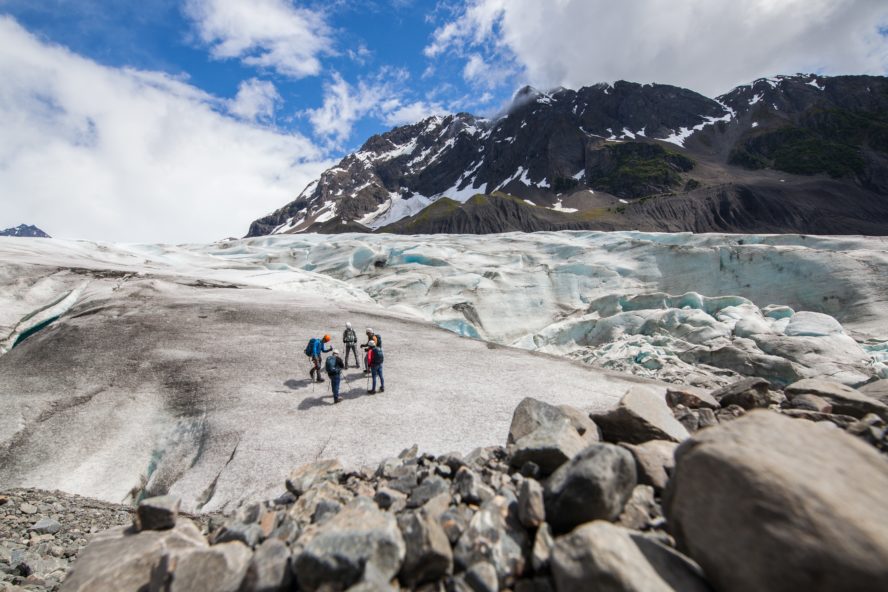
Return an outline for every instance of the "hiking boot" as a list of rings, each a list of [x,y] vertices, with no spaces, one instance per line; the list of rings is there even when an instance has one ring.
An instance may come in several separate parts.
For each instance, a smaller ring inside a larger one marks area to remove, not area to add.
[[[371,395],[376,393],[376,391],[374,390],[369,390],[368,389],[367,394],[371,394]]]
[[[341,399],[334,399],[334,404],[337,404],[341,402]]]
[[[379,392],[385,392],[384,386],[383,388],[382,386],[379,390]]]
[[[317,380],[318,383],[322,383],[326,381],[324,379],[319,377]]]

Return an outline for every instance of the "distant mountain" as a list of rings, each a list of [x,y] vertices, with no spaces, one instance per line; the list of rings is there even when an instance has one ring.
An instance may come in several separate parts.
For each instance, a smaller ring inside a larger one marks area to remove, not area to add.
[[[16,227],[7,229],[0,231],[0,236],[25,237],[52,238],[47,233],[35,226],[22,224]]]
[[[527,86],[519,91],[506,115],[489,121],[466,113],[431,118],[377,135],[310,184],[293,202],[251,224],[248,237],[276,233],[366,231],[479,233],[570,228],[681,231],[775,232],[888,234],[888,77],[795,75],[761,79],[713,99],[679,87],[624,82],[542,92]],[[476,194],[495,198],[468,203]]]

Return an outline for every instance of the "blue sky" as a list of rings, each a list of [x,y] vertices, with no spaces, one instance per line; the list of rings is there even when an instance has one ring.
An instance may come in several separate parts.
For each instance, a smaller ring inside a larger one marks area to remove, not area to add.
[[[881,0],[560,0],[329,0],[325,2],[289,0],[0,0],[0,199],[0,228],[30,222],[59,237],[152,242],[206,241],[244,233],[250,221],[293,200],[309,181],[373,134],[438,113],[462,111],[493,117],[525,83],[544,88],[581,86],[620,79],[677,84],[713,97],[758,77],[795,72],[887,74],[888,65],[888,4]]]

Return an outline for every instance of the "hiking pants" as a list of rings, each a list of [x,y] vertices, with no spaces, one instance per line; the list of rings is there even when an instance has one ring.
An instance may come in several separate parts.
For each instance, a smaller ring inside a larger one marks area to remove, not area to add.
[[[372,390],[376,390],[376,381],[378,376],[380,383],[380,387],[384,389],[383,368],[382,364],[378,365],[371,366],[372,384]]]
[[[341,378],[341,374],[328,374],[330,381],[334,402],[338,402],[339,398],[339,391]]]
[[[355,343],[351,343],[346,345],[346,351],[344,359],[345,367],[348,368],[349,352],[353,353],[354,359],[354,364],[356,368],[360,365],[358,356],[357,352],[357,348]]]
[[[314,380],[321,382],[323,381],[321,374],[321,360],[320,356],[310,358],[312,362],[312,367],[310,371],[310,377]]]

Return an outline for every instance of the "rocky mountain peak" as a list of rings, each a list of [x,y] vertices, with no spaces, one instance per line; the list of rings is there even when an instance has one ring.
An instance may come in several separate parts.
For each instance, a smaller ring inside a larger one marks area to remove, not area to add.
[[[25,237],[50,238],[49,235],[39,228],[33,225],[28,225],[22,224],[16,227],[13,227],[0,231],[0,236]]]

